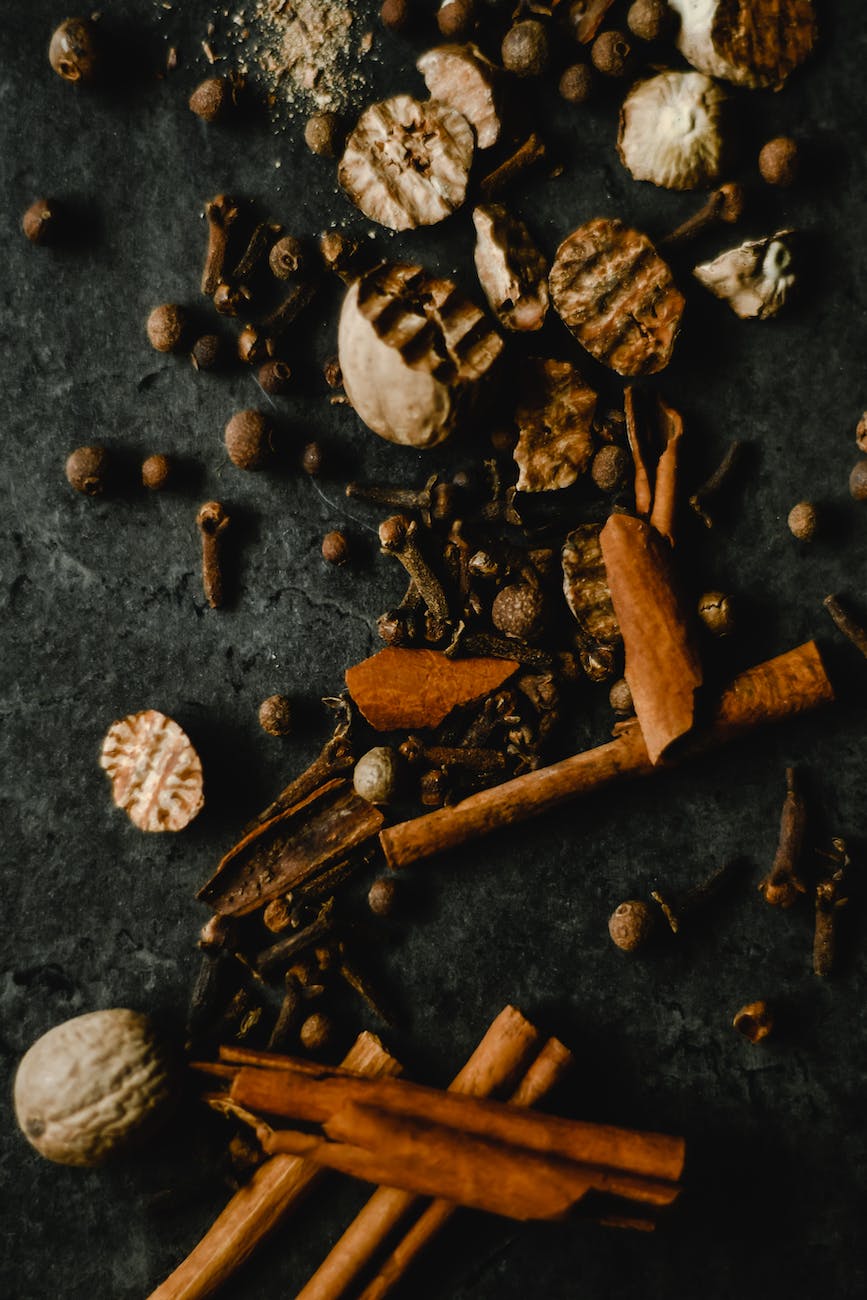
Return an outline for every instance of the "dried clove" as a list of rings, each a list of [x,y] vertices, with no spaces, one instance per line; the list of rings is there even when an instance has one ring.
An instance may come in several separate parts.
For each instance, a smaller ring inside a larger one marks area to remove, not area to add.
[[[680,901],[675,901],[658,890],[651,891],[651,897],[660,907],[672,933],[676,935],[680,932],[685,922],[689,921],[695,914],[717,898],[734,877],[743,870],[744,860],[739,857],[726,863],[714,872],[710,877],[688,891]]]
[[[290,970],[285,977],[285,991],[279,1012],[267,1045],[269,1051],[285,1050],[290,1044],[303,1013],[303,1001],[301,989],[294,972]]]
[[[757,886],[767,902],[772,905],[787,908],[793,905],[799,894],[805,893],[805,886],[799,874],[804,848],[807,815],[806,806],[796,769],[790,766],[786,771],[787,791],[781,815],[779,840],[774,860],[770,872]]]
[[[829,861],[832,869],[815,885],[815,923],[813,949],[813,971],[818,976],[824,978],[832,974],[836,957],[837,919],[839,911],[847,905],[849,900],[842,892],[845,887],[850,860],[845,840],[836,837],[832,842],[832,852],[822,855]]]
[[[379,991],[375,987],[367,974],[359,967],[354,953],[350,953],[345,943],[341,942],[339,946],[339,973],[344,980],[361,998],[377,1018],[389,1025],[395,1024],[395,1017],[391,1008],[386,1004]]]
[[[489,202],[496,197],[518,177],[534,165],[544,159],[547,153],[545,144],[534,131],[511,155],[492,171],[485,176],[480,183],[480,194],[483,202]]]
[[[245,281],[259,266],[273,240],[283,232],[280,224],[267,221],[260,221],[254,228],[249,238],[247,246],[235,267],[232,278],[237,281]]]
[[[244,828],[246,834],[307,798],[319,788],[354,765],[354,758],[347,725],[340,721],[334,733],[308,768],[284,788],[280,795]]]
[[[425,521],[429,525],[433,498],[433,490],[438,481],[438,474],[432,474],[421,489],[414,489],[397,486],[372,484],[366,485],[354,481],[347,484],[345,490],[346,496],[364,501],[371,504],[397,510],[417,509],[421,514]]]
[[[262,322],[262,327],[269,335],[280,335],[290,327],[313,300],[317,291],[316,282],[311,279],[293,284],[282,301]]]
[[[451,623],[448,603],[443,587],[424,557],[418,544],[418,524],[401,515],[392,515],[381,524],[378,531],[383,554],[392,555],[402,564],[431,614],[446,624]]]
[[[842,605],[839,596],[833,594],[824,598],[823,605],[828,612],[838,630],[849,639],[852,644],[867,658],[867,632]]]
[[[477,747],[430,745],[424,743],[418,736],[409,735],[399,747],[399,753],[411,767],[424,761],[431,766],[438,767],[449,773],[456,768],[487,776],[493,777],[506,771],[506,759],[504,753],[499,750]]]
[[[286,966],[296,957],[312,947],[320,940],[331,935],[334,930],[334,899],[330,898],[320,907],[315,920],[308,925],[279,940],[261,952],[256,959],[256,969],[264,975],[282,965]]]
[[[453,653],[460,649],[462,654],[473,656],[484,656],[502,659],[511,659],[525,666],[543,671],[549,670],[553,664],[553,659],[550,653],[528,644],[520,639],[481,632],[463,634],[455,645]]]
[[[214,609],[219,608],[223,602],[223,580],[221,560],[222,537],[230,523],[230,517],[221,503],[214,501],[208,501],[201,506],[196,517],[196,523],[201,535],[202,547],[202,578],[204,593],[210,607]]]
[[[689,497],[689,505],[709,528],[713,527],[713,519],[707,508],[724,490],[730,483],[736,469],[741,461],[746,444],[739,440],[734,440],[728,447],[722,460],[719,465],[702,485]]]
[[[742,218],[746,202],[744,187],[734,181],[722,185],[712,193],[700,210],[669,234],[658,241],[661,248],[684,244],[718,222],[734,224]]]
[[[241,214],[236,201],[223,193],[204,205],[209,229],[208,243],[200,290],[207,296],[212,297],[222,279],[230,229]]]

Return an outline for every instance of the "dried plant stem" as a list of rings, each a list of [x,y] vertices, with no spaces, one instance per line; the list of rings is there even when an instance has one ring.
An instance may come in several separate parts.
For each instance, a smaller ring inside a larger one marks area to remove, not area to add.
[[[838,596],[833,593],[824,599],[823,604],[839,631],[848,638],[863,655],[867,658],[867,632],[843,607]]]
[[[799,866],[803,854],[806,826],[806,806],[800,786],[796,769],[790,766],[786,771],[787,792],[782,809],[778,844],[771,870],[758,887],[768,904],[789,908],[806,889],[799,876]]]
[[[486,202],[502,192],[514,179],[546,156],[546,145],[534,131],[518,148],[514,153],[490,173],[481,180],[480,187],[480,197]]]

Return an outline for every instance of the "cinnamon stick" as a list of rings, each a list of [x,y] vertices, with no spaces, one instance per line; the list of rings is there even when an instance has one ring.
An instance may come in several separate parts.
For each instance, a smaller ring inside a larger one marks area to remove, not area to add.
[[[291,1155],[274,1155],[258,1168],[249,1183],[234,1195],[194,1250],[151,1295],[149,1300],[198,1300],[211,1295],[238,1270],[264,1238],[278,1226],[321,1178],[324,1172],[320,1166],[307,1163]],[[343,1066],[364,1075],[398,1074],[401,1069],[399,1062],[385,1050],[377,1036],[365,1031],[358,1038],[343,1061]]]
[[[681,415],[661,398],[656,397],[663,448],[657,464],[650,524],[673,547],[675,543],[674,523],[677,504],[677,494],[680,448],[683,432],[683,421]]]
[[[635,392],[631,385],[626,387],[624,394],[624,407],[628,444],[633,461],[634,471],[634,478],[633,482],[636,514],[647,517],[651,512],[653,493],[651,483],[642,448],[636,411]]]
[[[455,805],[385,829],[379,837],[389,867],[396,868],[423,860],[504,827],[544,813],[579,795],[599,789],[619,779],[648,775],[664,768],[652,765],[638,725],[631,725],[613,741],[473,795]],[[677,756],[677,762],[737,738],[763,724],[782,721],[833,700],[833,690],[815,643],[810,642],[741,673],[726,689],[711,720]]]

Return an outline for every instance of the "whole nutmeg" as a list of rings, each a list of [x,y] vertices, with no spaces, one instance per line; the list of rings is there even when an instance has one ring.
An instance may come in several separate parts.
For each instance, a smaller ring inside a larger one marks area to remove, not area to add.
[[[149,456],[142,462],[141,473],[142,483],[145,488],[154,491],[163,490],[169,483],[172,477],[173,465],[171,459],[165,454],[157,453]]]
[[[624,448],[616,444],[606,444],[597,451],[591,465],[591,477],[595,485],[603,492],[615,492],[624,486],[630,462],[629,456]]]
[[[337,566],[345,564],[350,556],[349,544],[345,535],[340,530],[333,530],[325,535],[321,544],[321,551],[322,557],[327,563]]]
[[[507,32],[503,39],[501,47],[501,58],[504,68],[520,77],[538,76],[545,70],[549,56],[549,46],[547,30],[541,22],[533,19],[527,19],[514,24]]]
[[[672,17],[672,12],[665,0],[635,0],[628,10],[626,22],[629,30],[636,38],[649,42],[657,40],[666,32]]]
[[[394,912],[397,893],[397,883],[392,877],[380,877],[372,883],[367,896],[368,906],[375,915],[385,917],[389,916]]]
[[[543,631],[545,608],[544,598],[539,588],[533,583],[519,582],[503,587],[497,595],[492,605],[491,616],[494,626],[503,634],[523,640],[533,640]]]
[[[69,18],[59,25],[51,36],[48,53],[49,62],[53,70],[64,79],[73,83],[87,83],[95,80],[100,70],[100,58],[99,37],[94,23],[84,18]]]
[[[271,249],[269,256],[269,266],[272,273],[276,278],[283,280],[287,279],[301,270],[305,260],[305,252],[303,244],[295,236],[285,235],[275,242]]]
[[[308,148],[315,155],[333,159],[340,151],[345,135],[339,115],[333,112],[324,111],[312,115],[305,124],[304,138]]]
[[[35,245],[44,245],[49,243],[56,237],[58,222],[58,211],[56,207],[50,200],[43,198],[37,198],[27,209],[22,217],[22,230],[27,239]]]
[[[159,352],[168,353],[180,351],[183,347],[188,323],[187,314],[182,307],[171,303],[158,305],[149,314],[146,324],[147,336],[152,347]]]
[[[621,678],[611,684],[609,691],[609,703],[615,713],[626,716],[634,714],[634,704],[631,690],[625,678]]]
[[[399,32],[406,28],[409,18],[409,5],[408,0],[384,0],[380,12],[380,19],[384,27],[389,30]]]
[[[817,511],[812,503],[804,501],[795,505],[789,513],[787,521],[789,529],[793,536],[800,541],[810,541],[814,538],[818,524]]]
[[[270,359],[260,367],[257,377],[259,384],[266,393],[271,396],[283,395],[290,390],[292,371],[288,363],[280,359]]]
[[[354,789],[359,796],[374,804],[389,804],[394,798],[398,787],[400,770],[398,755],[395,750],[387,746],[378,746],[371,749],[358,760],[354,769],[353,780]]]
[[[232,89],[227,78],[219,76],[207,78],[196,87],[189,98],[188,105],[191,111],[206,122],[212,122],[223,116],[232,103]]]
[[[800,160],[798,146],[795,140],[789,137],[777,137],[767,142],[762,148],[759,154],[758,164],[761,177],[768,184],[782,188],[791,187],[797,178]]]
[[[302,1024],[299,1033],[300,1041],[305,1050],[313,1052],[324,1050],[333,1038],[333,1024],[330,1018],[324,1014],[317,1012],[306,1018]]]
[[[616,30],[602,32],[595,40],[591,48],[591,60],[595,68],[604,75],[616,78],[624,77],[630,69],[632,48],[625,34]]]
[[[455,38],[466,34],[474,24],[476,7],[475,0],[442,0],[437,15],[437,23],[440,33],[447,38]]]
[[[105,448],[98,446],[83,446],[73,451],[66,460],[65,471],[68,482],[77,491],[89,496],[101,495],[107,487],[109,467],[109,455]]]
[[[564,100],[572,104],[579,104],[587,102],[592,97],[593,87],[593,74],[591,68],[585,63],[576,63],[566,68],[560,78],[558,85],[559,93]]]
[[[774,1018],[771,1009],[764,1000],[757,1000],[741,1008],[735,1015],[732,1022],[734,1028],[751,1043],[757,1044],[770,1035],[774,1026]]]
[[[852,498],[858,501],[867,500],[867,459],[861,459],[854,466],[849,477],[849,490]]]
[[[293,726],[293,712],[291,702],[285,695],[275,694],[265,699],[260,705],[258,711],[258,719],[261,727],[267,734],[277,737],[282,737],[291,733]]]
[[[29,1142],[47,1159],[66,1165],[95,1166],[149,1134],[168,1113],[173,1099],[171,1059],[148,1017],[128,1009],[109,1009],[84,1014],[53,1027],[30,1047],[18,1066],[14,1086],[15,1117]]]
[[[264,414],[256,410],[245,410],[236,413],[232,416],[225,427],[224,438],[226,449],[230,459],[235,466],[242,470],[253,471],[260,469],[268,463],[272,452],[271,436],[272,432],[270,422]]]
[[[655,911],[645,901],[632,899],[620,903],[609,918],[608,925],[609,934],[614,944],[623,951],[634,952],[645,946],[652,935],[656,925],[657,917]]]
[[[218,334],[205,334],[196,339],[191,350],[190,357],[193,367],[197,370],[206,371],[218,369],[223,359],[224,352],[222,340]]]
[[[735,622],[731,599],[725,593],[717,591],[711,591],[703,594],[699,600],[697,610],[699,617],[706,628],[716,637],[724,637],[732,634],[735,629]]]

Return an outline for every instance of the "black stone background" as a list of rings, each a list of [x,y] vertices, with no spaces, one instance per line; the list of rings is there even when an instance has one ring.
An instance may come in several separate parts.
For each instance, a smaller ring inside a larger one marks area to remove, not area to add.
[[[17,1058],[37,1036],[64,1018],[111,1005],[145,1009],[180,1037],[204,913],[192,896],[245,820],[316,753],[330,725],[318,698],[340,688],[343,669],[377,648],[373,619],[403,591],[399,568],[376,554],[373,513],[342,498],[346,476],[409,480],[479,462],[485,427],[427,456],[383,444],[329,398],[317,366],[335,348],[336,290],[318,305],[297,339],[298,392],[275,407],[297,438],[322,437],[340,461],[319,491],[295,473],[244,475],[227,463],[220,434],[231,411],[263,401],[249,373],[212,378],[150,350],[142,327],[152,305],[171,299],[199,308],[203,199],[223,189],[254,199],[302,237],[334,224],[361,233],[371,228],[336,189],[333,167],[304,151],[300,121],[277,133],[262,119],[209,129],[186,110],[187,93],[208,70],[198,45],[214,7],[196,0],[167,11],[145,0],[105,6],[105,22],[149,57],[176,43],[183,65],[164,80],[125,74],[112,89],[78,92],[51,73],[44,52],[61,9],[46,0],[3,6],[0,76],[2,271],[2,853],[0,1198],[3,1212],[0,1293],[13,1298],[145,1296],[193,1245],[228,1196],[212,1165],[224,1133],[188,1112],[145,1156],[93,1173],[48,1165],[18,1134],[8,1099]],[[619,788],[411,873],[415,911],[389,930],[380,955],[406,1014],[402,1029],[385,1036],[419,1078],[443,1085],[508,1000],[572,1046],[578,1063],[558,1109],[590,1118],[685,1133],[690,1160],[682,1203],[653,1237],[587,1226],[520,1226],[462,1215],[406,1284],[413,1297],[604,1296],[863,1295],[865,996],[863,893],[856,888],[839,975],[823,984],[810,973],[810,908],[781,914],[763,906],[753,888],[774,850],[786,763],[805,764],[823,832],[864,841],[864,661],[832,630],[819,602],[832,589],[864,607],[865,514],[847,495],[867,343],[863,77],[867,46],[860,5],[850,0],[824,9],[822,50],[784,92],[738,95],[742,170],[753,204],[738,236],[792,224],[804,231],[801,301],[773,323],[743,323],[689,282],[690,252],[673,263],[690,300],[682,338],[659,387],[687,416],[692,482],[714,467],[732,436],[749,438],[753,452],[725,516],[711,534],[694,527],[683,538],[696,590],[721,585],[738,599],[740,634],[725,650],[732,670],[818,636],[830,655],[841,703],[639,788]],[[613,214],[658,236],[696,208],[697,200],[634,183],[615,157],[616,93],[571,111],[547,88],[525,88],[566,171],[553,181],[540,172],[509,197],[549,253],[583,219]],[[113,807],[96,755],[112,720],[146,706],[162,709],[185,726],[203,756],[210,798],[202,815],[182,836],[143,836]],[[609,944],[605,920],[616,902],[660,884],[681,889],[736,852],[750,855],[753,878],[691,935],[644,960],[629,960]],[[362,1186],[336,1183],[297,1214],[224,1294],[271,1298],[296,1291],[365,1196]],[[62,474],[68,450],[98,440],[129,463],[162,449],[183,461],[183,482],[160,497],[133,490],[96,502],[75,495]],[[219,613],[203,608],[194,517],[199,501],[219,496],[236,518],[231,602]],[[468,209],[438,228],[395,237],[376,229],[375,248],[452,274],[477,298]],[[375,32],[365,97],[423,88],[412,61],[433,39],[433,26],[410,38]],[[20,213],[39,192],[62,199],[79,219],[74,247],[35,250],[19,234]],[[753,163],[761,141],[783,130],[804,142],[804,179],[788,194],[762,188]],[[780,1032],[756,1050],[729,1027],[736,1007],[761,995],[776,1005]],[[302,718],[295,738],[274,741],[257,728],[256,705],[275,690],[297,697]],[[573,743],[600,743],[610,720],[603,690],[581,701]],[[787,510],[807,496],[822,510],[822,536],[806,548],[787,533]],[[323,532],[345,525],[356,548],[352,564],[333,571],[318,556]],[[572,338],[552,319],[537,347],[584,361]],[[727,232],[706,236],[695,253],[710,256],[736,239]],[[585,366],[609,401],[619,394],[613,377]],[[180,1193],[161,1215],[166,1187]]]

